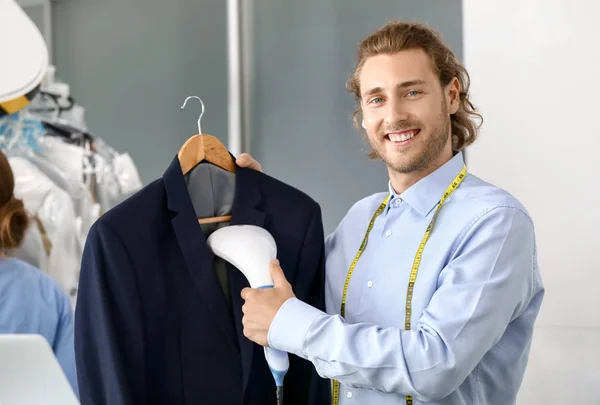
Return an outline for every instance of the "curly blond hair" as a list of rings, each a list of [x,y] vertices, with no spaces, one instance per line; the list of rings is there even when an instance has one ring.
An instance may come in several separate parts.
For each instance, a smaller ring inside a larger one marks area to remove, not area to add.
[[[454,54],[443,42],[438,32],[420,23],[401,21],[392,21],[370,35],[359,44],[358,51],[358,60],[355,70],[347,82],[347,89],[355,95],[358,105],[352,117],[356,128],[360,128],[359,121],[361,95],[359,77],[360,72],[366,60],[370,57],[382,54],[393,54],[404,50],[421,48],[430,56],[435,71],[438,75],[442,87],[448,85],[454,77],[458,80],[460,87],[460,104],[456,113],[451,116],[451,126],[453,141],[453,149],[458,152],[474,142],[478,135],[478,130],[483,122],[483,117],[476,109],[470,99],[469,91],[470,83],[470,78],[466,69],[457,59]]]

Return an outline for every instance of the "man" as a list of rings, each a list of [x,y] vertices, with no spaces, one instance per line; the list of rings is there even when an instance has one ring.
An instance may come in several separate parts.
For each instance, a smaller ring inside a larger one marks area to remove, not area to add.
[[[467,404],[514,405],[527,362],[534,324],[545,292],[537,266],[534,226],[525,208],[510,194],[466,172],[460,151],[477,139],[477,127],[472,119],[479,117],[469,100],[469,74],[433,31],[415,23],[391,22],[360,43],[358,64],[348,86],[359,102],[354,120],[360,115],[373,156],[385,161],[389,175],[389,193],[378,193],[355,203],[326,243],[326,314],[296,299],[277,262],[271,268],[276,287],[270,290],[243,289],[245,335],[254,342],[289,352],[310,360],[321,375],[334,380],[334,404]],[[237,163],[261,170],[259,163],[244,154]]]

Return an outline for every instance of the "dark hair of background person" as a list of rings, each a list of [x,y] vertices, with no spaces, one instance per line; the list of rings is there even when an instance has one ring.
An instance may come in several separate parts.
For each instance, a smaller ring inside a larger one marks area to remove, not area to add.
[[[15,187],[14,175],[6,155],[0,151],[0,253],[4,253],[5,251],[17,248],[21,245],[30,222],[29,216],[24,207],[23,201],[14,197],[14,185]]]

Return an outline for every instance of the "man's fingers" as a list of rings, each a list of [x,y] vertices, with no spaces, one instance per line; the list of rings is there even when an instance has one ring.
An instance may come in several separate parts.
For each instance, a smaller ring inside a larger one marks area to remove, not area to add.
[[[248,287],[244,288],[243,288],[241,292],[241,297],[245,300],[247,300],[248,296],[250,293],[252,289]]]
[[[241,167],[246,167],[251,163],[252,159],[250,155],[246,153],[243,153],[239,155],[239,156],[236,160],[237,165]]]
[[[270,266],[270,271],[274,284],[275,287],[280,287],[288,284],[287,280],[283,271],[277,259],[275,259],[271,261]]]
[[[243,153],[239,155],[239,156],[236,160],[236,164],[241,167],[248,168],[262,172],[262,165],[249,154],[247,153]]]

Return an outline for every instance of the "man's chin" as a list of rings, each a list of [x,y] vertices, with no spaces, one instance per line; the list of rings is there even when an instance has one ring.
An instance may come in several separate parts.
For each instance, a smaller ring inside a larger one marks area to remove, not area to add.
[[[403,162],[384,160],[385,164],[386,164],[387,168],[397,173],[409,173],[413,170],[413,166],[407,163],[408,162]]]
[[[405,168],[410,168],[411,164],[414,160],[412,154],[404,152],[386,150],[385,153],[380,153],[379,155],[386,165],[388,167],[394,170],[394,171],[405,170]]]
[[[404,155],[402,159],[395,158],[397,159],[383,159],[389,169],[397,173],[406,174],[416,172],[422,169],[423,165],[420,160],[415,158],[411,159],[407,159]]]

